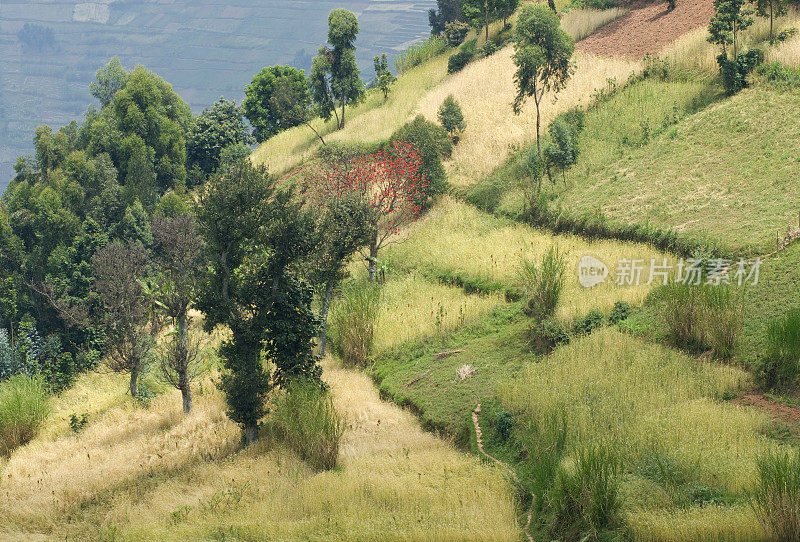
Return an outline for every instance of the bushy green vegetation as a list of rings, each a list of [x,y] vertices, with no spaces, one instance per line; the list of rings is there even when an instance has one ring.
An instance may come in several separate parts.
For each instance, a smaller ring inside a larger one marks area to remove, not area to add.
[[[411,46],[395,58],[394,62],[395,68],[398,73],[402,74],[447,51],[448,47],[447,41],[441,36],[432,36],[422,43]]]
[[[288,385],[285,393],[280,394],[273,402],[268,427],[276,436],[297,452],[299,456],[313,468],[320,470],[330,470],[336,466],[339,452],[339,444],[345,429],[345,421],[337,412],[330,393],[323,390],[317,385],[299,380]]]
[[[760,520],[774,540],[783,542],[798,539],[800,535],[800,453],[796,450],[791,452],[771,452],[759,458],[757,464],[758,482],[752,496],[753,506]]]
[[[363,283],[351,282],[344,285],[340,298],[333,306],[331,317],[330,333],[334,350],[344,363],[359,367],[366,367],[373,354],[375,328],[381,304],[381,288],[373,283]]]
[[[17,448],[26,444],[34,438],[44,423],[50,411],[48,392],[46,386],[41,378],[24,375],[17,375],[4,382],[0,383],[0,457],[6,457]]]

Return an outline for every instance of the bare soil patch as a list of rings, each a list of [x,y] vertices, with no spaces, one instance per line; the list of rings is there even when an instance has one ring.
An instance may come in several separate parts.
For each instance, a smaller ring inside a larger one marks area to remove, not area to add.
[[[622,57],[632,59],[640,59],[649,54],[655,54],[684,34],[696,28],[707,25],[714,11],[712,0],[677,0],[677,7],[669,12],[667,1],[655,2],[635,1],[630,4],[631,12],[599,29],[596,33],[577,43],[577,50],[600,55]]]

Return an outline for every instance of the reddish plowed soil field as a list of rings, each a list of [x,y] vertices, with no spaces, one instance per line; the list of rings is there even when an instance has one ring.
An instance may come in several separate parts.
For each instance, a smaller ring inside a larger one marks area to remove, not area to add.
[[[658,53],[662,48],[693,29],[707,25],[714,11],[712,0],[677,0],[677,7],[671,12],[667,11],[667,2],[655,2],[635,1],[629,4],[631,12],[610,23],[577,44],[577,50],[600,55],[639,59],[643,58],[647,53],[653,54]]]

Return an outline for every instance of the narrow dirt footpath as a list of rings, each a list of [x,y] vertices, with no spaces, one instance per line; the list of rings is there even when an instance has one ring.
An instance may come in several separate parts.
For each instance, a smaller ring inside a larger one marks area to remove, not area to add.
[[[641,59],[647,54],[655,54],[684,34],[696,28],[707,25],[714,11],[712,0],[677,0],[676,8],[670,12],[666,1],[660,2],[650,2],[640,0],[630,3],[631,12],[601,28],[597,32],[581,41],[576,46],[579,51],[600,55],[621,57],[631,59]]]

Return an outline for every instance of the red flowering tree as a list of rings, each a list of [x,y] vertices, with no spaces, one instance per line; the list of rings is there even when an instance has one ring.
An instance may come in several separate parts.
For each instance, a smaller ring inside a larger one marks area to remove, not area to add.
[[[329,201],[345,198],[359,197],[368,208],[367,223],[369,242],[364,251],[365,258],[369,263],[369,280],[374,282],[377,269],[377,258],[380,250],[392,241],[401,228],[417,219],[421,212],[420,202],[424,197],[429,182],[422,171],[422,156],[414,146],[401,140],[391,144],[387,150],[364,156],[352,156],[340,155],[336,158],[327,160],[301,172],[301,191],[313,202],[324,204]]]

